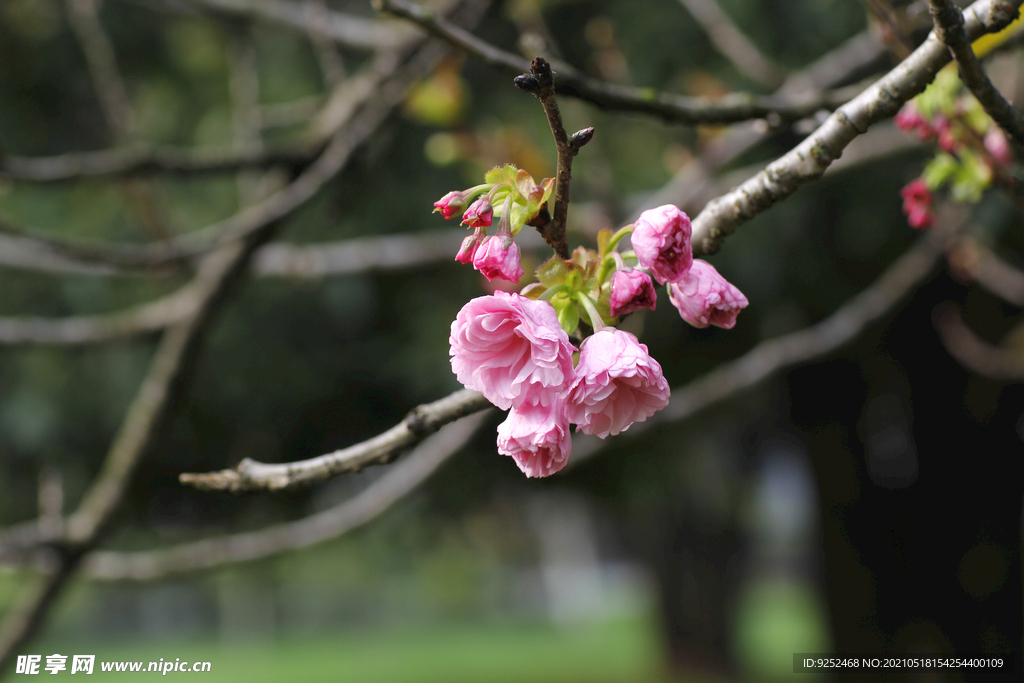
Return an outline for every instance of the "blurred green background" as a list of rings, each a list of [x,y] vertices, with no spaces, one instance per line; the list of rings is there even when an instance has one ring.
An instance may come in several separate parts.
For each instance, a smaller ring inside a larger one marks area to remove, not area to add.
[[[99,660],[210,660],[210,681],[790,681],[794,651],[1017,651],[1021,649],[1019,386],[968,376],[942,352],[929,321],[931,306],[948,298],[972,304],[972,323],[993,339],[1009,329],[1018,311],[939,272],[913,299],[839,354],[768,381],[680,424],[610,440],[602,452],[559,476],[530,482],[494,447],[494,419],[427,484],[366,527],[312,549],[228,569],[184,575],[148,585],[75,583],[25,654],[96,654]],[[413,407],[459,388],[448,363],[448,327],[465,301],[487,291],[478,272],[449,260],[421,267],[314,279],[253,279],[224,307],[207,335],[199,364],[168,437],[147,455],[109,548],[140,549],[297,519],[341,501],[380,475],[380,468],[300,492],[243,496],[198,492],[178,485],[177,475],[234,466],[243,456],[271,463],[312,457],[371,437],[399,421]],[[675,388],[766,340],[820,320],[872,281],[915,237],[900,211],[899,188],[916,176],[931,150],[920,146],[826,177],[741,227],[713,262],[752,302],[733,331],[689,329],[663,296],[657,310],[630,320]],[[538,178],[554,174],[555,150],[539,103],[477,60],[455,56],[443,61],[340,174],[286,222],[279,239],[305,244],[446,228],[430,204],[452,189],[468,188],[496,163],[516,163]],[[316,105],[331,87],[315,43],[299,29],[209,13],[186,2],[107,0],[99,7],[135,116],[130,142],[179,147],[231,146],[236,137],[232,77],[255,76],[264,124],[296,100]],[[145,371],[155,343],[150,338],[76,349],[0,348],[0,525],[34,518],[40,476],[59,471],[70,510],[93,477]],[[609,80],[702,96],[766,89],[736,71],[677,0],[510,0],[493,5],[474,32],[511,52],[539,45],[589,73]],[[0,4],[0,148],[6,154],[39,157],[115,145],[61,0],[6,0]],[[195,229],[233,214],[262,182],[279,182],[288,171],[36,184],[0,177],[0,217],[72,239],[141,243]],[[571,247],[628,220],[723,128],[673,125],[560,99],[569,130],[594,125],[598,133],[574,165]],[[786,69],[797,70],[870,27],[865,5],[855,0],[721,0],[721,6],[758,47]],[[167,294],[186,281],[183,273],[162,278],[59,276],[5,268],[0,273],[0,315],[66,316],[116,310]],[[897,485],[872,479],[866,445],[874,433],[896,428],[910,442],[891,457],[914,458],[914,477]],[[1010,201],[992,192],[974,211],[984,234],[1010,252],[1020,249],[1019,215]],[[783,126],[725,170],[773,160],[800,140],[802,130]],[[272,147],[301,141],[305,120],[263,126],[257,136]],[[1,570],[0,611],[33,579],[29,573]],[[982,546],[994,548],[976,571],[989,588],[971,593],[963,559]],[[368,51],[339,45],[336,64],[353,74],[368,63]],[[369,18],[375,16],[367,1],[329,0],[329,8]],[[841,85],[897,63],[886,53]]]

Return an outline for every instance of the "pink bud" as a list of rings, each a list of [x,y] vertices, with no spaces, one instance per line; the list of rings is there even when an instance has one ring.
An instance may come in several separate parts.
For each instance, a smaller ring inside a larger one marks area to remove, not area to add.
[[[612,316],[624,315],[646,307],[655,311],[656,297],[653,283],[649,275],[640,270],[632,269],[618,270],[613,276],[611,282],[610,312]]]
[[[984,146],[996,163],[1002,166],[1008,166],[1012,160],[1012,154],[1010,146],[1006,136],[1000,127],[993,123],[986,134],[984,140]]]
[[[464,193],[459,191],[452,191],[433,204],[435,211],[440,211],[445,219],[449,219],[453,218],[462,211],[467,200]]]
[[[688,271],[693,260],[690,240],[692,231],[690,221],[686,214],[673,205],[666,205],[643,212],[637,220],[631,238],[633,249],[641,265],[650,271],[660,284],[677,281]]]
[[[500,235],[495,235],[486,238],[477,249],[473,258],[473,266],[489,280],[498,278],[518,284],[524,273],[520,263],[520,253],[518,247],[511,237],[504,237]]]
[[[481,232],[481,229],[477,228],[472,235],[468,236],[464,239],[455,259],[457,261],[468,265],[472,263],[476,252],[479,246],[483,241],[485,237],[485,233]]]
[[[907,102],[894,117],[894,121],[898,128],[905,132],[911,132],[922,126],[927,126],[927,122],[916,107],[912,102]]]
[[[903,211],[908,217],[908,224],[915,229],[924,229],[930,227],[934,221],[934,214],[932,210],[933,201],[931,192],[923,180],[916,179],[903,188],[900,193],[903,200]]]
[[[506,420],[497,427],[497,445],[499,453],[511,456],[526,477],[546,477],[562,469],[567,462],[572,446],[569,422],[564,402],[559,398],[545,402],[538,394],[529,394],[521,404],[511,409]]]
[[[737,288],[723,278],[711,264],[696,258],[689,272],[678,282],[669,285],[670,301],[679,311],[682,318],[691,325],[702,328],[713,325],[729,330],[734,326],[739,312],[748,305],[748,300]]]
[[[485,197],[481,197],[472,203],[466,211],[463,216],[462,224],[474,228],[491,226],[493,217],[493,208],[489,200]]]
[[[585,340],[581,347],[579,363],[576,369],[576,378],[566,395],[569,421],[577,424],[577,430],[603,438],[622,432],[635,422],[642,422],[669,403],[670,390],[659,363],[650,356],[647,347],[631,334],[611,327],[606,327]]]
[[[570,343],[551,304],[545,301],[534,301],[518,294],[499,291],[492,295],[475,298],[465,304],[451,325],[450,350],[452,367],[458,380],[468,389],[481,392],[490,402],[503,409],[519,404],[530,394],[534,401],[549,404],[569,386],[574,377],[572,353],[576,350]],[[536,392],[547,393],[546,399]]]

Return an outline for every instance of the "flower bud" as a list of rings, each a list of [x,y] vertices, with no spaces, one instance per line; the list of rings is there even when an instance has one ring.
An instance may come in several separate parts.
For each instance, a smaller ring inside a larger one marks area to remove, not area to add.
[[[748,305],[748,300],[737,288],[723,278],[713,266],[705,261],[696,259],[688,273],[678,282],[669,285],[670,301],[679,311],[682,318],[691,325],[702,328],[713,325],[730,330],[735,324],[738,313]]]
[[[649,270],[654,277],[661,284],[678,281],[688,271],[693,260],[690,240],[692,229],[688,216],[674,205],[665,205],[654,209],[644,211],[637,220],[631,238],[632,246],[641,266]]]
[[[611,279],[610,313],[614,317],[627,314],[637,310],[647,308],[655,311],[656,297],[653,283],[649,275],[639,270],[633,269],[617,270]]]
[[[478,199],[472,203],[463,215],[462,224],[474,228],[487,227],[492,224],[493,214],[493,208],[486,196]]]
[[[464,239],[455,259],[457,261],[468,265],[472,264],[476,252],[486,235],[478,227],[472,235],[468,236]]]
[[[449,219],[453,218],[462,211],[467,200],[464,192],[456,191],[452,191],[433,204],[435,212],[439,211],[445,219]]]
[[[930,227],[934,221],[934,214],[932,210],[932,194],[923,180],[918,179],[913,181],[903,188],[900,193],[903,200],[903,212],[907,215],[909,225],[916,229],[924,229]]]
[[[473,266],[489,280],[497,278],[518,284],[524,273],[520,263],[520,253],[518,247],[511,237],[499,235],[495,235],[486,238],[477,248],[473,257]]]

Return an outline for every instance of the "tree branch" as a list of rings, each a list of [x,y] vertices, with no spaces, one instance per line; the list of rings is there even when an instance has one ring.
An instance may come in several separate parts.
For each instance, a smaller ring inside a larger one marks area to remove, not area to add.
[[[558,77],[556,93],[579,98],[606,110],[627,111],[655,115],[667,121],[693,125],[705,123],[732,123],[774,115],[786,120],[800,119],[822,109],[833,109],[846,100],[834,93],[802,93],[789,98],[743,94],[733,94],[714,101],[660,92],[651,88],[640,88],[610,83],[590,77],[565,63],[553,61],[552,66]],[[376,5],[383,11],[407,19],[492,66],[513,75],[529,71],[530,65],[524,59],[495,47],[428,10],[406,0],[376,0]]]
[[[561,258],[570,258],[566,239],[566,230],[572,162],[579,149],[592,139],[594,131],[592,127],[581,130],[569,137],[564,127],[555,96],[555,80],[550,66],[543,57],[536,57],[531,64],[529,73],[518,76],[514,81],[517,87],[536,96],[542,104],[555,141],[558,160],[553,204],[554,208],[550,220],[542,221],[538,228],[546,241]]]
[[[735,24],[715,0],[678,0],[703,29],[719,52],[730,60],[742,74],[763,86],[776,88],[784,79],[784,69],[775,61],[760,51],[757,47]]]
[[[85,557],[82,569],[87,578],[105,581],[147,581],[185,572],[256,560],[307,547],[338,537],[375,519],[425,482],[436,470],[465,445],[483,422],[488,413],[484,411],[447,425],[436,434],[426,439],[407,456],[353,497],[333,507],[300,520],[271,526],[257,531],[221,536],[150,551],[132,552],[96,551]]]
[[[920,93],[932,80],[940,68],[951,60],[949,52],[933,33],[915,52],[870,88],[836,111],[811,135],[796,147],[737,188],[709,203],[693,221],[693,242],[695,254],[708,254],[716,252],[724,239],[742,223],[787,197],[802,185],[821,176],[827,167],[841,155],[843,149],[872,125],[895,114],[903,103]],[[1010,23],[1021,0],[978,0],[968,10],[967,31],[972,40],[985,33],[1001,30]]]
[[[180,12],[190,6],[196,10],[224,19],[249,21],[258,20],[281,24],[304,32],[308,30],[309,16],[303,3],[271,0],[186,0],[182,3],[165,0],[128,0],[136,4],[165,11]],[[392,49],[400,46],[415,36],[415,32],[401,26],[389,25],[367,18],[339,12],[329,12],[320,29],[322,33],[340,46],[366,50]]]
[[[1024,354],[1018,349],[1011,349],[994,346],[978,337],[963,321],[959,308],[951,302],[945,302],[936,306],[933,312],[933,322],[945,348],[958,363],[971,372],[999,381],[1019,381],[1024,379]]]
[[[344,473],[357,472],[368,466],[390,462],[403,451],[419,442],[448,423],[490,407],[490,403],[477,391],[460,390],[440,400],[416,407],[396,426],[379,435],[361,443],[311,459],[281,464],[260,463],[246,458],[233,469],[201,474],[183,473],[179,478],[182,483],[203,490],[221,490],[234,492],[258,490],[278,490],[312,485]]]
[[[1024,272],[997,255],[993,250],[974,239],[962,238],[950,249],[950,262],[955,274],[967,277],[1004,301],[1018,307],[1024,307]]]
[[[962,81],[973,94],[991,118],[1020,144],[1024,144],[1024,117],[997,89],[984,71],[972,48],[971,41],[964,26],[964,15],[950,0],[930,0],[930,9],[939,38],[945,44],[956,61]],[[1013,18],[1018,17],[1017,4],[1012,11]]]

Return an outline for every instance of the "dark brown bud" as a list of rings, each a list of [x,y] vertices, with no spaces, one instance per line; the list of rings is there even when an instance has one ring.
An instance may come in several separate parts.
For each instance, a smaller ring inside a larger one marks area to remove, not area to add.
[[[577,132],[572,135],[569,140],[571,146],[577,150],[591,141],[595,131],[594,127],[588,127]]]
[[[537,78],[529,74],[523,74],[514,78],[514,84],[522,90],[534,94],[539,94],[541,86]]]

